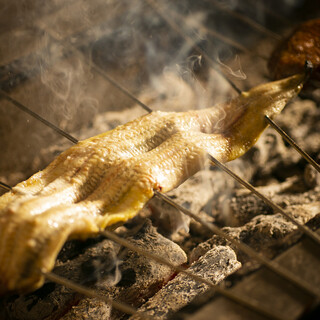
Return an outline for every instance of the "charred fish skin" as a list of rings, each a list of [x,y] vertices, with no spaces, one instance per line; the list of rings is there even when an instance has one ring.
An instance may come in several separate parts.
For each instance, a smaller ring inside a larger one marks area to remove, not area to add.
[[[230,101],[207,109],[179,113],[169,112],[153,112],[107,132],[80,142],[57,157],[47,168],[15,186],[12,190],[0,198],[0,294],[31,291],[40,287],[44,280],[42,273],[52,270],[57,256],[65,241],[72,238],[85,238],[112,224],[132,218],[146,203],[153,195],[155,190],[166,192],[176,187],[205,165],[208,153],[225,163],[244,154],[256,141],[267,125],[265,115],[272,117],[278,114],[290,99],[297,95],[302,86],[304,75],[296,75],[286,79],[258,86]]]

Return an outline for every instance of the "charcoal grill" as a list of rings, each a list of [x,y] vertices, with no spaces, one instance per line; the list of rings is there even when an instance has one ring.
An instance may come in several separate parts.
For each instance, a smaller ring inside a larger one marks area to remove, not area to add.
[[[227,2],[205,1],[196,4],[186,1],[168,7],[169,2],[155,6],[153,1],[115,2],[94,1],[89,4],[79,0],[54,2],[45,5],[40,1],[26,1],[23,8],[19,2],[12,2],[3,7],[2,37],[7,46],[1,59],[1,108],[4,115],[1,120],[3,152],[1,170],[4,189],[43,167],[58,153],[71,144],[62,140],[52,129],[68,138],[73,142],[111,128],[118,123],[159,107],[177,103],[177,91],[170,97],[170,89],[159,82],[164,73],[165,82],[173,81],[175,86],[186,84],[193,93],[191,103],[183,108],[200,108],[236,94],[234,88],[244,90],[265,78],[265,53],[272,48],[283,32],[300,20],[316,17],[318,12],[310,0],[276,6],[272,1],[267,7],[260,1]],[[250,275],[259,265],[237,252],[245,265],[241,270],[223,280],[224,287],[199,295],[179,311],[175,310],[168,304],[168,312],[165,316],[174,319],[205,319],[209,313],[220,319],[270,317],[262,311],[271,310],[271,317],[289,319],[316,315],[318,300],[263,268]],[[2,299],[0,317],[7,319],[39,318],[48,319],[70,319],[87,315],[98,318],[108,315],[109,309],[99,299],[105,296],[98,274],[102,272],[93,261],[99,264],[102,252],[113,252],[102,237],[85,243],[69,242],[60,255],[56,270],[59,275],[85,275],[87,280],[80,283],[92,288],[94,297],[89,298],[58,288],[50,281],[40,290],[29,295]],[[320,281],[316,271],[319,264],[316,244],[292,229],[279,241],[268,247],[267,257],[274,258],[283,267],[293,271],[299,279],[303,279],[316,288]],[[285,189],[286,183],[309,204],[319,201],[319,183],[314,172],[312,180],[300,175],[306,166],[302,159],[281,164],[289,172],[282,172],[274,167],[269,171],[280,186],[280,195],[276,202],[281,204],[281,186]],[[198,280],[176,276],[171,270],[172,279],[164,279],[142,297],[132,297],[133,292],[121,294],[121,300],[143,310],[151,307],[153,298],[171,284]],[[214,216],[204,215],[204,224],[214,221],[222,226],[231,221],[234,228],[241,226],[241,221],[227,214],[229,206],[215,207],[214,202],[222,198],[221,192],[212,192],[210,202],[207,198],[205,211]],[[235,163],[232,167],[236,172],[256,160],[260,148],[254,148],[243,162]],[[269,179],[261,166],[255,173],[243,171],[254,182],[262,184]],[[136,275],[127,268],[119,281],[120,286],[129,288]],[[206,230],[193,222],[191,229],[200,242],[210,237]],[[243,296],[251,303],[251,298],[258,302],[257,310],[229,301]],[[299,144],[315,155],[319,152],[319,145],[304,143],[298,134]],[[195,245],[182,240],[181,232],[170,235],[186,250]],[[309,227],[317,229],[320,223],[317,214],[309,222]],[[228,182],[230,189],[226,191],[244,197],[232,182]],[[125,227],[132,231],[143,219],[139,217]],[[150,204],[152,211],[168,210],[155,202]],[[144,225],[142,234],[155,233],[150,225]],[[299,179],[290,184],[288,176],[300,173]],[[51,303],[56,307],[46,315],[44,306]],[[194,260],[198,259],[202,249],[192,251]],[[261,247],[252,240],[244,239],[260,251]],[[184,193],[183,188],[165,201]],[[127,317],[115,311],[112,318]],[[218,295],[219,289],[221,294],[232,293],[227,299]],[[194,211],[195,207],[189,199],[186,204]],[[107,231],[104,236],[111,239],[115,235]],[[110,280],[105,287],[118,286]],[[51,280],[59,282],[60,278],[48,275]],[[222,176],[222,172],[210,171],[216,176]],[[216,243],[226,246],[224,241],[216,239]],[[116,264],[109,268],[114,273],[117,268]],[[199,236],[199,228],[203,229],[204,237]],[[128,245],[136,242],[132,235]],[[158,227],[165,234],[169,229]],[[79,255],[90,259],[83,262]],[[279,120],[288,127],[285,118]],[[309,183],[309,187],[300,187],[304,183]],[[235,272],[239,266],[233,261]],[[130,254],[121,253],[129,260]],[[72,271],[68,273],[68,260]],[[312,99],[318,99],[316,91]],[[307,104],[301,100],[295,104]],[[174,272],[183,272],[185,267]],[[318,119],[319,112],[313,111]],[[120,236],[127,234],[120,230]],[[240,57],[241,66],[236,58]]]

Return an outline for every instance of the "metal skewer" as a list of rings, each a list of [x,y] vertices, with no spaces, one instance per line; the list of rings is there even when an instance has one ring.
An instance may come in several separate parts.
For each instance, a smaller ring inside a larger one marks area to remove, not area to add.
[[[111,77],[94,63],[93,61],[87,59],[81,51],[80,51],[73,45],[69,42],[65,41],[61,41],[54,36],[54,34],[50,33],[46,30],[42,30],[44,31],[53,39],[63,46],[64,47],[69,51],[71,51],[75,54],[84,62],[90,65],[91,65],[92,69],[94,70],[101,76],[121,92],[132,100],[139,105],[145,110],[150,113],[153,110],[137,98],[127,89],[118,82]]]
[[[206,284],[218,293],[231,300],[235,302],[253,310],[269,318],[274,319],[285,319],[284,316],[270,311],[270,310],[263,307],[255,300],[246,296],[245,298],[231,292],[231,291],[224,289],[210,281],[191,272],[182,267],[173,264],[167,260],[146,250],[136,246],[112,232],[106,230],[100,233],[102,234],[111,240],[123,246],[144,256],[156,261],[160,263],[168,266],[177,272],[182,273],[193,279],[198,282]],[[157,192],[156,195],[163,195]]]
[[[276,263],[271,261],[255,251],[250,247],[244,243],[233,238],[227,234],[218,227],[212,223],[207,222],[189,210],[178,204],[167,196],[155,190],[155,195],[162,199],[166,202],[182,212],[187,215],[191,217],[212,232],[227,240],[239,249],[265,266],[266,267],[281,277],[285,279],[291,283],[302,289],[306,292],[313,295],[319,299],[320,299],[320,291],[314,288],[310,285]]]
[[[97,299],[103,301],[116,309],[125,313],[131,315],[139,316],[140,319],[145,320],[152,320],[149,316],[137,311],[136,309],[125,303],[116,301],[115,300],[104,295],[100,294],[93,290],[89,288],[83,286],[51,272],[43,272],[42,274],[49,280],[69,288],[88,297]]]
[[[200,30],[217,39],[224,43],[225,43],[236,49],[237,49],[242,52],[249,55],[253,55],[259,57],[264,60],[266,60],[269,58],[268,57],[262,54],[248,50],[246,47],[232,39],[231,39],[216,31],[208,28],[204,26],[200,26],[199,28]]]
[[[240,177],[235,173],[232,171],[219,161],[210,155],[208,155],[210,161],[215,165],[224,171],[237,181],[256,195],[275,210],[277,212],[278,212],[284,216],[295,225],[299,228],[298,229],[308,236],[318,244],[320,245],[320,236],[305,226],[296,221],[291,215],[285,212],[282,208],[262,194],[255,188],[249,183]]]
[[[320,166],[315,160],[311,158],[309,154],[308,154],[300,148],[294,140],[282,129],[269,117],[266,115],[265,117],[268,122],[272,127],[274,129],[294,148],[303,158],[307,161],[320,173]]]
[[[247,24],[254,29],[276,40],[281,40],[281,36],[270,30],[248,17],[241,13],[232,10],[222,5],[222,4],[215,0],[210,0],[210,3],[212,3],[220,10],[225,12],[239,20],[240,20]]]
[[[0,181],[0,188],[5,189],[3,190],[9,191],[13,188],[12,187],[3,182]]]
[[[259,57],[264,60],[268,60],[268,57],[264,55],[257,52],[255,52],[246,48],[245,46],[233,39],[229,38],[220,32],[217,31],[205,26],[206,25],[197,25],[197,30],[215,38],[228,45],[244,53],[249,55],[253,55]],[[175,20],[180,19],[182,23],[184,19],[182,15],[176,12],[172,11],[171,14],[174,16]]]
[[[192,38],[183,32],[179,26],[174,20],[169,17],[168,12],[166,12],[160,7],[159,3],[157,3],[153,0],[143,0],[147,3],[154,9],[156,13],[160,15],[164,21],[166,21],[169,26],[176,32],[188,43],[201,53],[206,60],[211,63],[216,72],[220,74],[230,85],[239,95],[242,91],[236,86],[234,82],[227,77],[220,69],[220,68],[219,64],[215,61],[198,45],[194,42]]]
[[[4,97],[6,100],[10,101],[13,105],[17,107],[24,112],[30,115],[44,124],[50,128],[70,141],[75,144],[79,141],[74,137],[68,133],[42,117],[38,114],[31,110],[27,107],[21,103],[10,96],[2,90],[0,90],[0,96]]]

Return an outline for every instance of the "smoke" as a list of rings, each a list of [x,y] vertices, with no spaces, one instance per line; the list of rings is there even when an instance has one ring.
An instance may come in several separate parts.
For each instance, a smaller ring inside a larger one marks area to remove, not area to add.
[[[52,70],[45,69],[41,74],[41,79],[44,85],[48,87],[59,99],[63,100],[67,100],[70,95],[71,86],[72,82],[72,71],[70,67],[67,63],[63,63],[59,66],[58,66]]]
[[[120,265],[122,261],[118,259],[114,250],[107,250],[109,251],[103,252],[99,255],[91,257],[90,259],[85,262],[81,264],[81,271],[84,277],[85,277],[84,281],[86,284],[91,283],[95,283],[97,287],[103,288],[116,285],[121,279]]]
[[[64,129],[79,136],[77,130],[89,127],[100,112],[120,110],[132,106],[133,102],[116,89],[91,67],[94,65],[102,72],[113,78],[135,95],[155,109],[178,111],[209,107],[228,98],[232,90],[229,85],[195,47],[201,47],[213,60],[217,55],[221,68],[237,79],[245,79],[245,73],[240,63],[240,55],[235,59],[227,57],[220,52],[230,50],[230,57],[234,57],[234,50],[210,36],[208,30],[213,29],[227,35],[229,30],[238,28],[238,24],[224,23],[225,18],[212,2],[177,1],[163,1],[159,2],[164,11],[193,42],[188,41],[175,30],[152,8],[141,0],[130,1],[100,0],[87,1],[79,0],[41,2],[37,1],[16,1],[8,2],[3,6],[1,40],[8,45],[2,47],[0,52],[3,87],[9,88],[14,96],[33,110]],[[0,126],[8,129],[2,137],[5,150],[10,150],[10,154],[4,155],[1,175],[6,175],[12,170],[25,171],[28,176],[34,156],[39,153],[40,149],[57,142],[57,137],[47,129],[31,120],[27,122],[25,116],[9,111],[9,107],[3,106],[5,115]],[[241,1],[219,1],[222,5],[232,10],[240,9]],[[43,168],[46,163],[39,162],[37,169]],[[14,140],[19,147],[8,145]]]
[[[221,61],[220,57],[218,55],[216,59],[216,61],[223,67],[221,68],[227,71],[225,72],[236,78],[243,80],[247,79],[247,77],[245,73],[244,73],[242,69],[239,55],[235,55],[233,63],[235,66],[236,67],[232,68]]]
[[[66,129],[68,122],[73,121],[74,126],[82,122],[84,117],[93,117],[97,112],[99,105],[99,101],[93,96],[87,93],[88,83],[92,78],[90,70],[86,67],[84,65],[80,59],[64,59],[64,60],[56,62],[54,66],[50,68],[42,67],[41,75],[41,80],[44,86],[48,88],[51,92],[51,101],[48,102],[47,108],[53,113],[61,114],[59,126]]]

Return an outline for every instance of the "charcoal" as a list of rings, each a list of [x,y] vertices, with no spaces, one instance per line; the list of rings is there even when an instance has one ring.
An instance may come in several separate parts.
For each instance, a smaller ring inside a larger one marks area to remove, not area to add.
[[[311,189],[316,188],[314,187],[320,186],[320,173],[310,164],[308,164],[305,168],[303,177],[304,179],[305,184]],[[316,160],[317,160],[318,164],[320,161],[320,155],[318,155]]]
[[[122,248],[109,240],[103,240],[97,244],[90,246],[81,254],[72,259],[64,262],[58,261],[53,272],[85,286],[93,288],[104,295],[138,305],[143,303],[146,299],[154,294],[173,274],[173,270],[166,266],[157,263],[132,251]],[[48,281],[42,288],[30,294],[11,298],[4,302],[8,319],[24,320],[57,319],[66,312],[65,319],[80,319],[87,316],[93,318],[96,314],[105,315],[110,313],[109,307],[104,303],[95,299],[85,298],[69,289]],[[157,233],[148,219],[137,233],[129,237],[130,242],[136,245],[166,258],[175,265],[180,265],[186,262],[186,255],[180,247]]]
[[[21,319],[25,320],[42,319],[54,319],[68,310],[73,304],[77,304],[82,297],[73,291],[60,285],[50,282],[46,282],[43,287],[29,294],[20,296],[14,298],[10,298],[6,304],[7,315],[8,319]],[[102,261],[108,258],[109,269],[112,269],[112,264],[116,262],[116,256],[119,251],[120,246],[108,240],[104,240],[88,248],[81,254],[72,259],[73,253],[71,252],[71,260],[66,260],[65,262],[57,261],[57,264],[53,272],[59,275],[67,278],[82,285],[92,285],[94,278],[87,271],[85,267],[93,259],[100,259]],[[110,274],[101,270],[96,272],[100,274],[99,281],[107,280]],[[67,253],[63,252],[64,259]],[[97,273],[93,276],[97,279]],[[67,244],[66,248],[71,245]],[[74,249],[75,246],[70,247]]]
[[[153,319],[166,319],[168,316],[186,305],[197,296],[202,294],[209,289],[208,285],[204,284],[192,279],[185,274],[179,274],[165,286],[138,310],[148,315]],[[188,270],[193,273],[217,284],[227,276],[241,267],[241,265],[237,260],[235,253],[231,248],[222,246],[215,246],[197,261],[192,264]],[[133,316],[129,319],[138,319],[138,316]]]
[[[105,296],[106,295],[118,301],[123,301],[137,307],[143,303],[157,291],[174,275],[174,271],[170,268],[122,247],[118,256],[123,261],[120,266],[121,280],[115,285],[110,287],[104,286],[101,280],[95,287],[96,291]],[[148,219],[138,232],[126,239],[135,245],[165,258],[175,265],[180,265],[186,262],[186,255],[182,249],[176,244],[157,233],[155,229]],[[77,319],[96,319],[97,315],[102,316],[103,314],[103,319],[118,319],[124,315],[120,312],[113,310],[100,301],[92,298],[84,298],[60,319],[66,320]]]
[[[111,315],[112,308],[107,304],[103,301],[92,298],[93,299],[82,299],[78,304],[74,305],[70,311],[60,319],[69,320],[75,320],[73,319],[82,320],[89,320],[106,319],[110,319]]]
[[[254,297],[258,304],[271,312],[280,314],[280,318],[299,319],[319,319],[319,310],[311,316],[307,316],[314,307],[314,298],[309,294],[293,285],[288,281],[281,278],[265,268],[262,268],[257,272],[245,278],[230,290],[242,297]],[[319,292],[320,282],[319,269],[320,265],[320,261],[317,255],[318,249],[317,245],[310,239],[304,238],[302,241],[278,256],[274,261],[282,267],[290,271],[300,279],[303,280]],[[196,320],[203,320],[208,319],[208,314],[214,314],[216,320],[224,320],[269,319],[239,305],[223,297],[211,296],[206,296],[207,300],[203,299],[200,304],[190,305],[178,314],[171,318],[177,320],[183,319]],[[319,228],[319,214],[314,220]],[[312,268],[308,268],[311,264]]]
[[[197,213],[205,206],[214,193],[214,189],[212,187],[212,182],[215,176],[215,173],[209,170],[203,170],[191,177],[177,188],[168,193],[168,196],[175,200],[179,204],[193,212]],[[189,229],[190,218],[182,213],[159,198],[155,197],[149,203],[153,213],[153,219],[156,225],[158,225],[160,231],[167,236],[172,236],[172,234],[183,228],[187,233]]]
[[[297,231],[297,227],[291,222],[290,222],[280,214],[275,214],[273,215],[259,215],[253,218],[251,221],[240,227],[224,227],[223,231],[237,240],[240,240],[252,247],[257,251],[263,253],[270,258],[273,258],[282,246],[283,249],[288,247],[298,239],[301,235],[300,231]],[[286,209],[287,213],[292,214],[297,221],[301,223],[305,223],[315,217],[319,212],[319,208],[320,202],[313,202],[308,204],[296,205],[288,206]],[[197,246],[190,254],[190,260],[195,261],[213,247],[218,244],[227,244],[226,240],[214,235],[213,237]],[[238,254],[238,251],[235,247],[234,249]]]
[[[222,203],[216,205],[213,211],[214,218],[222,225],[235,226],[241,226],[250,221],[254,217],[261,214],[268,215],[273,214],[274,210],[262,200],[255,195],[248,191],[243,189],[235,190],[233,196],[227,199]],[[308,205],[314,203],[320,201],[320,197],[319,188],[312,189],[307,191],[297,193],[296,190],[301,187],[301,183],[296,179],[289,179],[280,184],[273,184],[266,187],[258,187],[257,190],[278,205],[290,212],[292,206],[297,205]],[[317,176],[313,169],[312,171],[316,180]]]

